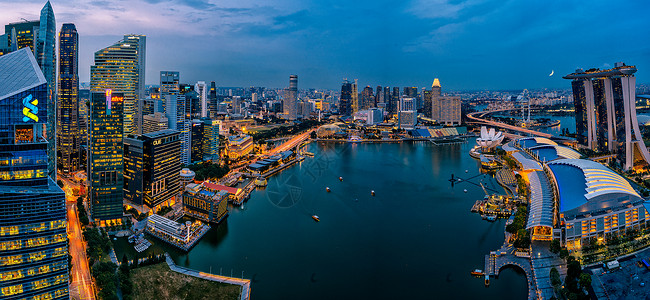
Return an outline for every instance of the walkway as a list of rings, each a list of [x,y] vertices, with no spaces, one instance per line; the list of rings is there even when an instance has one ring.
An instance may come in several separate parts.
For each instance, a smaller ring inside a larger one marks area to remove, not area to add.
[[[250,300],[250,280],[238,278],[215,275],[194,270],[179,266],[177,266],[171,258],[168,253],[165,253],[167,263],[169,267],[172,271],[202,279],[241,286],[242,290],[240,294],[240,300]]]

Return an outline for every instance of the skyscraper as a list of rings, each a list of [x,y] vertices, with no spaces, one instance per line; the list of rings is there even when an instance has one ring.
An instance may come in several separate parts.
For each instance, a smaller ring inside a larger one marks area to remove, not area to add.
[[[298,113],[297,111],[298,101],[297,97],[298,93],[297,89],[298,81],[298,75],[290,75],[290,84],[289,88],[285,90],[285,97],[283,103],[283,112],[287,120],[296,120]]]
[[[360,108],[359,98],[358,87],[358,79],[354,79],[354,84],[352,84],[351,98],[352,106],[352,114],[356,113]]]
[[[593,150],[615,153],[618,161],[624,170],[628,170],[638,166],[647,166],[650,162],[650,155],[643,141],[636,116],[635,89],[636,78],[633,74],[637,71],[636,67],[619,62],[615,64],[614,68],[606,70],[592,69],[585,71],[579,69],[574,73],[564,76],[565,79],[572,79],[572,85],[576,115],[576,126],[578,143]]]
[[[204,123],[200,120],[196,119],[191,121],[191,151],[190,149],[191,162],[194,163],[203,162],[203,154],[204,146],[203,148],[204,136]]]
[[[47,129],[49,109],[55,109],[47,104],[48,86],[47,81],[29,47],[0,56],[0,130],[0,207],[0,267],[0,299],[68,299],[68,249],[67,244],[65,194],[48,175],[48,142]]]
[[[144,86],[146,43],[146,37],[143,35],[125,35],[123,39],[108,47],[95,52],[94,64],[91,68],[91,92],[103,92],[107,89],[111,89],[114,93],[124,93],[124,99],[123,108],[124,110],[124,122],[123,126],[124,134],[136,134],[138,131],[137,100],[144,98]]]
[[[166,113],[165,107],[165,103],[166,95],[171,91],[180,91],[179,76],[179,72],[175,71],[160,71],[160,87],[159,94],[160,92],[160,97],[163,101],[163,113]]]
[[[191,140],[190,135],[190,121],[187,117],[186,110],[186,99],[184,95],[180,95],[177,91],[171,90],[166,96],[165,102],[166,102],[167,117],[169,122],[168,124],[169,128],[180,132],[181,152],[181,163],[187,165],[191,163],[190,150],[191,146],[190,144]]]
[[[88,159],[88,176],[90,183],[89,191],[90,199],[91,220],[102,226],[121,222],[122,215],[123,191],[123,106],[126,94],[114,92],[110,89],[106,89],[103,93],[95,91],[91,93],[90,136],[90,149]]]
[[[78,48],[78,34],[74,24],[63,24],[62,28],[59,35],[59,62],[58,115],[57,150],[59,157],[59,169],[65,174],[78,171],[80,163],[80,141],[78,116],[79,108]]]
[[[398,107],[400,96],[400,94],[399,87],[393,87],[392,93],[390,99],[389,106],[388,104],[387,109],[390,119],[390,116],[396,114],[398,111]]]
[[[14,49],[21,49],[25,47],[29,47],[33,53],[38,53],[34,50],[37,48],[38,33],[40,29],[40,20],[33,21],[25,21],[10,23],[5,26],[5,37],[2,41],[7,43],[0,46],[0,50],[5,54],[10,52]]]
[[[363,89],[362,94],[362,108],[364,109],[368,109],[374,107],[375,107],[375,99],[373,95],[373,91],[372,87],[368,86],[367,86]]]
[[[195,84],[194,91],[198,94],[200,106],[200,118],[204,118],[208,116],[208,92],[206,83],[203,81],[199,81]]]
[[[37,49],[37,60],[48,83],[48,93],[47,104],[52,109],[48,109],[47,135],[51,142],[48,146],[48,172],[49,176],[56,180],[56,160],[57,156],[56,145],[56,136],[57,132],[56,127],[56,106],[57,102],[56,97],[56,39],[56,26],[54,13],[49,0],[40,11],[40,25],[38,34]]]
[[[345,80],[342,84],[340,97],[339,108],[339,114],[342,116],[350,116],[352,113],[352,85],[349,81]]]
[[[441,87],[438,79],[436,78],[432,85],[432,118],[441,124],[455,126],[461,124],[461,100],[459,96],[441,96]]]

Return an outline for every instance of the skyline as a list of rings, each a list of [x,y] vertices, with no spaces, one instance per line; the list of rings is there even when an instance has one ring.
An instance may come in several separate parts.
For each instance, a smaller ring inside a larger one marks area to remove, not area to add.
[[[650,22],[642,14],[650,5],[637,1],[623,4],[600,1],[587,4],[560,2],[533,4],[522,1],[464,1],[458,2],[417,0],[406,3],[373,2],[347,3],[345,8],[339,0],[327,2],[283,0],[271,4],[252,1],[222,1],[217,5],[209,1],[193,0],[184,1],[140,0],[131,2],[117,1],[51,1],[59,23],[76,23],[80,36],[80,82],[88,82],[93,53],[116,42],[125,34],[145,34],[149,40],[146,84],[157,84],[160,70],[180,70],[182,82],[216,81],[219,86],[253,86],[286,87],[286,75],[299,74],[303,87],[337,89],[344,78],[360,78],[360,85],[429,86],[436,76],[448,90],[564,88],[569,86],[558,76],[573,72],[576,68],[588,66],[609,67],[619,60],[638,67],[640,83],[650,82],[650,76],[645,71],[650,65],[650,43],[637,37],[643,36],[630,28],[649,28]],[[0,22],[6,24],[24,19],[37,19],[42,0],[28,0],[19,7],[10,2],[0,3]],[[596,26],[608,19],[618,19],[607,26]],[[611,42],[613,34],[618,37],[614,40],[631,42]],[[590,47],[589,51],[575,50],[586,46]],[[547,75],[555,71],[553,78]]]

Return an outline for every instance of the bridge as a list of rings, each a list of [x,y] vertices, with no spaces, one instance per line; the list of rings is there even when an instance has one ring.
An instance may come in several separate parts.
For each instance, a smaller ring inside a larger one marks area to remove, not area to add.
[[[521,269],[525,273],[528,287],[528,300],[538,299],[536,287],[531,264],[530,258],[518,256],[514,255],[515,249],[504,241],[504,245],[497,251],[493,251],[489,254],[485,256],[485,276],[497,277],[502,269],[509,266],[515,266]]]
[[[541,132],[516,126],[489,120],[483,118],[486,114],[498,112],[501,112],[515,110],[517,109],[509,109],[497,110],[486,112],[476,112],[470,113],[466,116],[471,120],[470,123],[474,123],[488,125],[494,127],[502,128],[535,136],[543,137],[547,138],[551,138],[555,137],[551,134]]]

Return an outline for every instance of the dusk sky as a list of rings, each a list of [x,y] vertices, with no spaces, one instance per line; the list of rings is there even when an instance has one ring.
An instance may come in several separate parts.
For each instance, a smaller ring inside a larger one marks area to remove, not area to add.
[[[290,73],[299,75],[299,88],[320,88],[339,89],[343,78],[358,78],[360,86],[409,86],[430,87],[434,77],[439,77],[444,90],[566,88],[571,84],[560,77],[580,67],[608,67],[618,60],[638,66],[637,83],[650,83],[650,1],[527,1],[479,0],[457,1],[433,0],[393,1],[290,0],[268,1],[238,0],[205,1],[201,0],[95,0],[53,0],[58,31],[63,23],[74,22],[80,35],[80,80],[88,82],[94,52],[115,42],[128,33],[147,35],[146,84],[158,84],[160,70],[176,70],[181,72],[181,82],[216,81],[218,86],[253,86],[288,87]],[[44,1],[0,1],[0,23],[37,19]],[[548,77],[553,69],[556,75]]]

